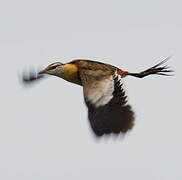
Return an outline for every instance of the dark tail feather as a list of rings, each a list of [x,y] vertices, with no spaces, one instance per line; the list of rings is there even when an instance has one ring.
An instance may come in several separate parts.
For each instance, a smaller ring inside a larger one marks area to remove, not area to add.
[[[165,65],[166,66],[160,66],[163,64],[167,62],[171,57],[170,55],[169,57],[168,57],[164,60],[156,65],[146,70],[139,73],[131,73],[129,72],[125,75],[130,75],[135,77],[142,78],[149,75],[159,75],[172,76],[172,74],[168,74],[175,71],[169,69],[169,66]]]

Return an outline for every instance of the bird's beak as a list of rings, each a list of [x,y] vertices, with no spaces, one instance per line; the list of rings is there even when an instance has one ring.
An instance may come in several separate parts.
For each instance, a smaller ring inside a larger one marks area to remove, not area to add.
[[[45,69],[41,71],[37,74],[41,75],[39,74],[45,74],[47,70]]]

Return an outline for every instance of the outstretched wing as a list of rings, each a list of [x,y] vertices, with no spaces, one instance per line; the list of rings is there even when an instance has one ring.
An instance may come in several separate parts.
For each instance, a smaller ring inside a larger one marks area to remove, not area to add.
[[[116,69],[110,72],[103,69],[97,69],[91,70],[93,69],[80,68],[80,75],[83,87],[84,96],[86,104],[88,108],[88,118],[90,122],[92,128],[96,135],[100,136],[104,134],[115,133],[117,134],[121,132],[125,133],[133,127],[134,123],[134,114],[130,106],[126,104],[127,102],[125,93],[120,82],[120,78],[115,73]]]

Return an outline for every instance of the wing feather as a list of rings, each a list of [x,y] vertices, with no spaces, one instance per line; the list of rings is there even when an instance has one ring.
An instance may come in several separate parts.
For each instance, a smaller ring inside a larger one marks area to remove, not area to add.
[[[110,72],[110,74],[103,71],[99,70],[102,76],[97,72],[93,71],[91,74],[91,70],[80,69],[80,75],[82,82],[85,102],[88,108],[88,118],[90,122],[92,128],[94,132],[98,137],[104,134],[114,133],[118,134],[119,133],[125,133],[133,127],[134,123],[134,114],[132,110],[130,105],[127,105],[127,98],[121,84],[119,76]],[[92,73],[98,76],[93,75],[92,77]],[[104,72],[106,74],[103,76]]]

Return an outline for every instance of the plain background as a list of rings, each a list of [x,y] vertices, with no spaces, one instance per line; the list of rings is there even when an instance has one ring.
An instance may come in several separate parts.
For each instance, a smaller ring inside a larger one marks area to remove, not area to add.
[[[130,1],[116,0],[111,1],[101,0],[86,1],[82,0],[68,0],[52,1],[34,0],[29,1],[21,0],[12,1],[8,0],[4,1],[0,0],[0,119],[0,180],[36,180],[81,179],[85,180],[100,179],[108,180],[112,179],[139,180],[180,180],[182,176],[181,167],[182,138],[181,97],[181,89],[182,41],[182,5],[181,1],[159,0],[134,0]],[[136,78],[128,77],[125,81],[129,102],[136,113],[135,128],[123,138],[104,137],[96,141],[87,122],[87,110],[83,100],[82,88],[55,77],[48,78],[30,87],[24,87],[21,83],[19,76],[23,70],[32,66],[37,68],[41,65],[45,66],[56,61],[67,62],[76,58],[84,58],[97,60],[115,65],[125,70],[137,72],[145,69],[163,60],[170,55],[174,55],[167,64],[175,71],[175,76],[169,77],[151,76],[141,80]]]

